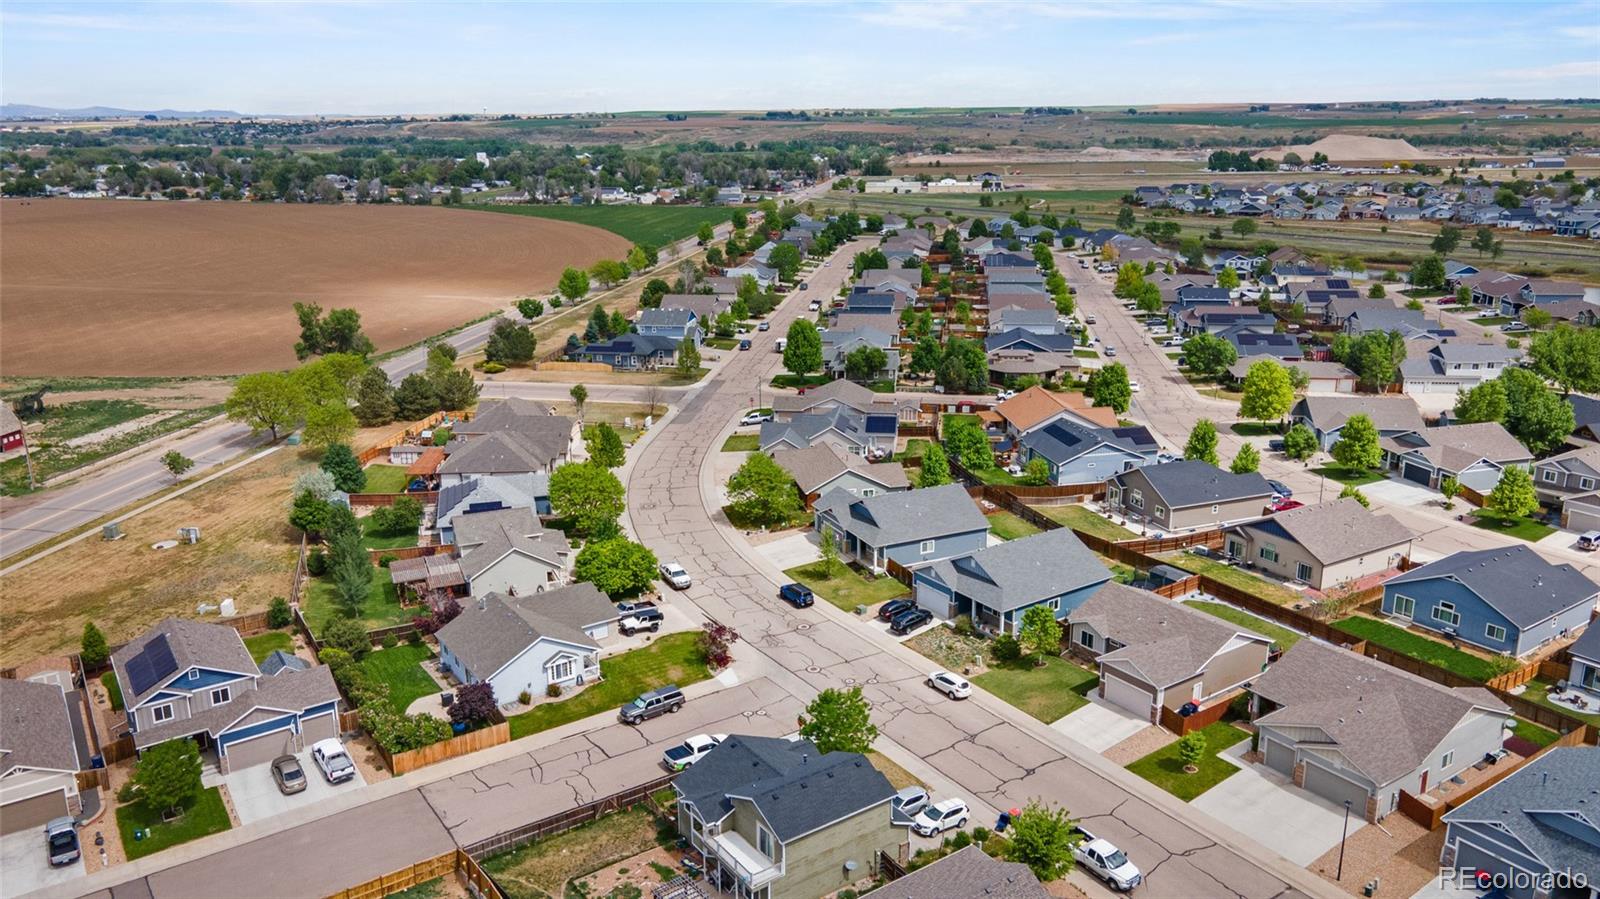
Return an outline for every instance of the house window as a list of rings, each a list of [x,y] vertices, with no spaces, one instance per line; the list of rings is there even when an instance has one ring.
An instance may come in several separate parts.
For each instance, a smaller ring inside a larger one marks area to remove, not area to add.
[[[1296,564],[1296,578],[1301,581],[1309,582],[1313,573],[1312,568],[1308,563],[1301,562]]]
[[[1060,607],[1060,597],[1055,597],[1048,600],[1046,604],[1050,609],[1059,611]]]
[[[1167,510],[1163,507],[1158,505],[1154,507],[1153,513],[1153,517],[1159,519],[1164,519],[1167,514]]]
[[[1214,504],[1211,508],[1211,514],[1215,515],[1219,513],[1219,509],[1220,509],[1219,505]]]
[[[1505,641],[1507,636],[1507,631],[1505,627],[1494,624],[1486,624],[1485,631],[1485,636],[1491,640],[1500,641]]]
[[[774,859],[774,842],[772,834],[763,826],[757,823],[757,847],[760,852],[769,859]]]
[[[1094,634],[1090,631],[1086,629],[1079,633],[1079,640],[1080,644],[1088,648],[1093,649],[1094,645]]]
[[[1452,626],[1459,626],[1460,618],[1452,602],[1440,602],[1433,609],[1431,615],[1434,620]]]
[[[151,711],[153,721],[157,723],[168,721],[173,719],[175,714],[173,706],[169,704],[152,707]]]
[[[550,671],[550,681],[562,681],[571,678],[573,673],[573,660],[569,657],[565,657],[551,664]]]
[[[1392,608],[1393,614],[1413,619],[1416,602],[1414,598],[1403,595],[1396,594],[1393,601]]]
[[[1557,474],[1555,470],[1551,469],[1546,469],[1541,472],[1543,482],[1549,483],[1555,483],[1557,479]]]
[[[1580,478],[1580,489],[1587,490],[1594,488],[1595,483],[1594,479],[1586,477]]]
[[[1144,503],[1141,490],[1135,489],[1130,492],[1129,505],[1137,509],[1144,509]]]
[[[199,669],[190,669],[186,677],[190,680],[195,680],[199,679],[200,673]]]
[[[227,687],[219,687],[211,691],[210,696],[212,705],[219,705],[228,703],[231,699],[231,688]]]
[[[878,491],[874,488],[862,488],[861,495],[864,498],[876,496]]]
[[[1278,554],[1274,545],[1268,544],[1263,546],[1258,550],[1258,554],[1261,559],[1274,563],[1279,561]]]
[[[919,550],[922,555],[930,554],[934,551],[935,545],[935,540],[926,540],[920,542]]]
[[[1440,768],[1447,768],[1453,763],[1454,751],[1452,750],[1444,753],[1441,759]]]
[[[1115,486],[1108,487],[1108,502],[1113,505],[1118,504],[1121,499],[1121,490]]]

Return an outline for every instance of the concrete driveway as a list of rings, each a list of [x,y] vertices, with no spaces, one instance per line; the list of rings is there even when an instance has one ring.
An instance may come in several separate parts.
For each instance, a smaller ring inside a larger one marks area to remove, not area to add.
[[[784,570],[818,561],[821,557],[816,533],[810,530],[806,530],[759,545],[756,550],[765,560],[780,570]]]
[[[337,785],[330,785],[312,762],[310,751],[306,749],[296,754],[306,775],[308,788],[299,793],[286,796],[279,791],[271,773],[271,766],[267,764],[253,766],[222,777],[242,825],[247,825],[314,804],[340,793],[352,791],[366,784],[359,770],[353,779]]]
[[[1438,492],[1413,482],[1392,478],[1359,487],[1369,499],[1395,505],[1408,506],[1423,506],[1441,501],[1441,496]]]
[[[0,895],[17,896],[50,886],[58,886],[85,874],[82,858],[72,864],[56,867],[49,866],[43,827],[27,829],[0,837]],[[79,829],[80,844],[92,844],[93,832]],[[82,852],[95,851],[93,845],[82,845]]]
[[[1293,785],[1288,779],[1263,765],[1245,763],[1241,757],[1249,750],[1250,741],[1243,741],[1220,754],[1242,769],[1192,801],[1191,805],[1249,836],[1298,865],[1309,865],[1339,843],[1344,825],[1345,809]],[[1351,815],[1349,825],[1351,835],[1367,824],[1359,815]]]
[[[1098,753],[1106,750],[1150,726],[1150,722],[1106,701],[1090,693],[1089,704],[1070,713],[1051,724],[1051,728],[1090,748]]]

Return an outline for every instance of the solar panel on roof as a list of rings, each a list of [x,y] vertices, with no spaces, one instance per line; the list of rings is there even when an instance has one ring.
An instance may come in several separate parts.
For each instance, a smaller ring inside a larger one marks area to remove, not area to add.
[[[127,670],[135,694],[141,694],[175,672],[177,668],[176,660],[165,635],[161,634],[152,639],[141,652],[129,661]]]

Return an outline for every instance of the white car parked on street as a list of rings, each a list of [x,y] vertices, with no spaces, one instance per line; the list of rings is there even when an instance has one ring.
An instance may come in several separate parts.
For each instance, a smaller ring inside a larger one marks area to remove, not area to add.
[[[964,699],[971,696],[971,684],[965,679],[948,671],[938,670],[929,674],[927,682],[929,686],[945,694],[952,699]]]
[[[727,739],[727,734],[700,734],[689,738],[679,745],[666,750],[663,756],[663,764],[670,771],[680,771],[688,768],[697,762]]]
[[[688,588],[691,584],[691,579],[687,572],[676,562],[662,562],[659,567],[659,573],[664,580],[676,589],[683,590]]]

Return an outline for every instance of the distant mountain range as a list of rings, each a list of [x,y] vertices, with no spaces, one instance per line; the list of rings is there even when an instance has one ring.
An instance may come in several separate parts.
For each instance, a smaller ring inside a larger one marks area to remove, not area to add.
[[[172,109],[136,110],[98,106],[68,109],[24,104],[0,104],[0,119],[31,119],[50,118],[71,119],[139,117],[151,115],[164,119],[222,118],[241,118],[241,113],[229,110],[176,110]]]

